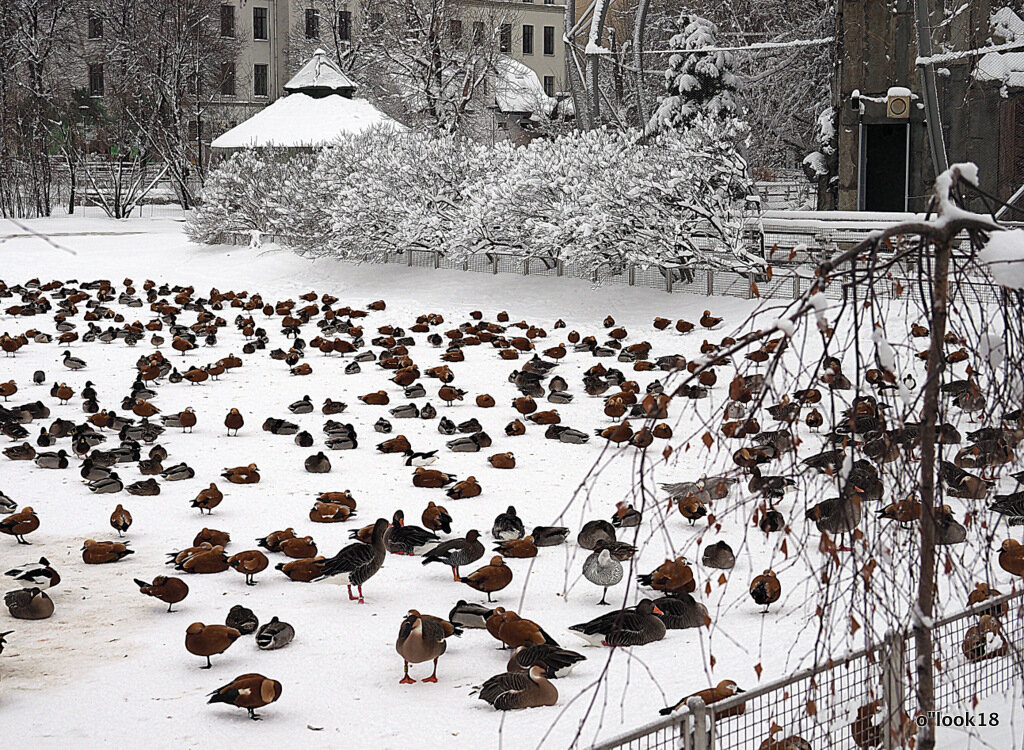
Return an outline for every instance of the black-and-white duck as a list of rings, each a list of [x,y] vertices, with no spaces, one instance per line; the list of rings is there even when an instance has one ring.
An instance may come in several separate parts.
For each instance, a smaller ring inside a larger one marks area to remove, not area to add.
[[[43,590],[56,586],[61,580],[60,576],[45,557],[41,557],[37,563],[31,563],[19,566],[7,571],[5,575],[13,578],[16,582]]]

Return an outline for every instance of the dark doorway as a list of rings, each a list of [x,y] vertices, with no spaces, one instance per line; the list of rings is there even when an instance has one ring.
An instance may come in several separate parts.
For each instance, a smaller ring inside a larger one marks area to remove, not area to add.
[[[862,180],[861,206],[864,211],[902,212],[906,210],[907,136],[907,123],[894,124],[866,124],[862,126],[861,174]]]

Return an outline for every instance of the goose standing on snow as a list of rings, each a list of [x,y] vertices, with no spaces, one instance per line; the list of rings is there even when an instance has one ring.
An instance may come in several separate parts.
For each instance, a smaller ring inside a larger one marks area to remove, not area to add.
[[[479,533],[476,529],[472,529],[462,538],[453,539],[442,543],[426,553],[422,564],[426,565],[433,562],[441,562],[451,567],[454,581],[458,582],[460,578],[458,570],[460,566],[467,565],[481,559],[485,551],[483,544],[479,540]]]
[[[623,569],[621,563],[613,557],[606,547],[597,552],[592,552],[583,563],[583,574],[586,579],[596,585],[603,587],[602,599],[597,603],[600,605],[608,605],[606,598],[608,588],[618,584],[623,579]]]
[[[387,519],[378,517],[374,525],[370,545],[359,542],[346,546],[333,557],[324,561],[322,575],[316,580],[330,580],[335,583],[347,585],[350,600],[358,600],[360,604],[365,603],[361,586],[380,570],[387,553],[384,542],[384,536],[389,526]],[[352,585],[358,586],[358,597],[352,595]]]
[[[430,676],[421,680],[425,682],[436,683],[437,659],[447,651],[446,639],[452,635],[459,636],[463,631],[451,622],[428,615],[422,615],[416,610],[410,610],[402,622],[396,644],[396,651],[402,656],[404,663],[404,675],[399,684],[409,684],[417,682],[409,676],[409,663],[417,664],[432,660],[434,668]]]

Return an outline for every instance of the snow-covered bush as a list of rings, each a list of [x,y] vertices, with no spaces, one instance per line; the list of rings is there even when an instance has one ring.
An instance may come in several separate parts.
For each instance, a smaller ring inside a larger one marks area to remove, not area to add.
[[[316,153],[244,152],[235,155],[210,176],[202,204],[189,228],[192,237],[203,242],[223,242],[229,232],[270,232],[306,253],[370,260],[414,249],[436,250],[457,261],[479,252],[505,252],[561,260],[589,273],[601,267],[618,273],[629,264],[708,263],[748,268],[765,262],[747,251],[743,242],[743,200],[748,193],[746,165],[726,135],[724,122],[698,118],[690,131],[666,133],[641,143],[633,134],[600,129],[516,146],[507,141],[491,147],[458,137],[373,132],[346,138]]]
[[[536,140],[522,148],[502,144],[483,156],[508,168],[477,171],[483,178],[467,190],[459,235],[453,237],[452,253],[463,254],[485,250],[508,251],[559,259],[591,270],[605,265],[615,273],[631,263],[644,265],[695,260],[710,246],[733,254],[733,265],[760,264],[742,249],[742,199],[747,193],[745,164],[728,142],[714,137],[716,125],[707,123],[689,133],[664,135],[640,146],[630,134],[604,130],[589,131],[550,140]]]
[[[486,148],[461,137],[410,134],[399,137],[382,133],[348,140],[336,150],[323,152],[320,171],[330,173],[334,161],[344,160],[345,176],[335,181],[329,206],[332,222],[330,237],[324,246],[324,252],[345,257],[374,258],[383,253],[401,252],[410,249],[444,250],[459,221],[459,210],[467,186],[475,180],[475,170],[488,168],[488,161],[478,156]]]
[[[309,237],[322,236],[329,226],[315,220],[325,203],[313,197],[318,187],[315,179],[318,154],[310,152],[291,152],[281,149],[246,150],[235,153],[210,174],[203,190],[201,203],[185,230],[193,240],[208,243],[227,242],[232,233],[259,233]]]

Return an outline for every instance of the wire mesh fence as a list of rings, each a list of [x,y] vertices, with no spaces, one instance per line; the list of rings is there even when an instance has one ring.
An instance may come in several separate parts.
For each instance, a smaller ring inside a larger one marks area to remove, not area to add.
[[[916,653],[914,632],[890,632],[882,642],[765,685],[704,706],[700,699],[691,699],[673,715],[596,745],[593,750],[643,750],[647,748],[681,748],[697,750],[797,750],[804,748],[847,750],[909,748],[917,728]],[[1024,678],[1024,590],[992,599],[932,623],[936,710],[947,713],[961,707],[973,708],[986,696],[1006,691]]]
[[[837,251],[850,247],[866,236],[853,230],[823,230],[811,235],[794,231],[764,231],[752,236],[748,242],[762,246],[771,269],[770,274],[728,270],[730,256],[723,249],[717,268],[701,265],[674,264],[654,265],[627,264],[623,265],[604,264],[596,269],[550,257],[528,256],[510,252],[480,252],[458,259],[447,258],[440,250],[412,249],[403,252],[381,252],[374,262],[402,264],[413,267],[524,275],[561,276],[583,279],[594,284],[618,284],[662,290],[666,292],[751,298],[796,299],[807,289],[814,277],[814,267]],[[952,300],[967,305],[993,304],[999,301],[1000,289],[984,276],[959,276]],[[920,301],[923,290],[914,272],[897,266],[884,284],[876,284],[876,297]],[[278,242],[301,249],[306,243],[303,239],[264,234],[261,239],[265,242]],[[840,300],[845,293],[842,284],[831,284],[823,291],[829,299]],[[233,244],[249,244],[252,240],[250,232],[231,234]],[[700,246],[702,237],[694,240]],[[714,241],[708,239],[710,250]]]

